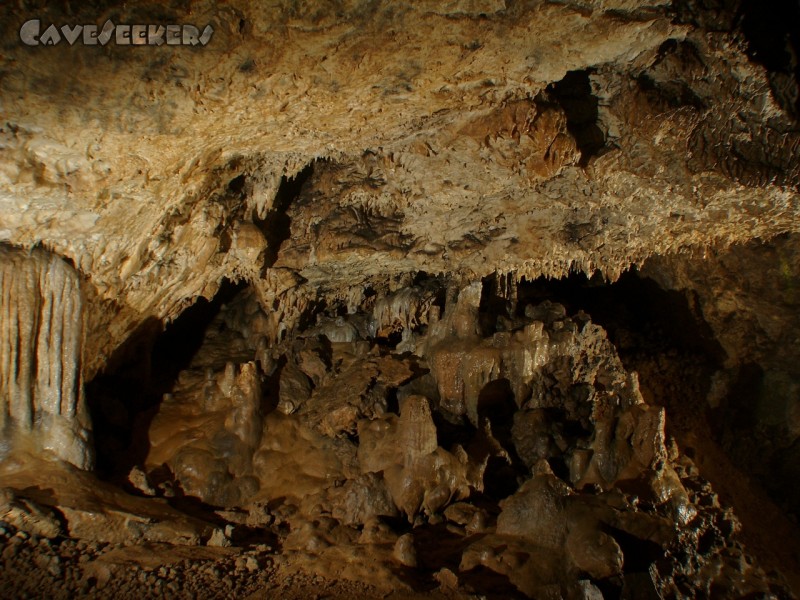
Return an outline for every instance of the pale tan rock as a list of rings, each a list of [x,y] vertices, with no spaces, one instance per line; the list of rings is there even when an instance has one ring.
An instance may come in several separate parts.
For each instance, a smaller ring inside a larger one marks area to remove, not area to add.
[[[421,396],[411,396],[404,401],[400,409],[400,417],[398,421],[398,437],[397,442],[403,454],[403,466],[412,466],[420,460],[434,452],[438,448],[436,430],[431,413],[429,400]]]
[[[385,394],[388,389],[396,388],[410,378],[412,373],[407,362],[395,356],[373,356],[365,357],[357,352],[353,354],[346,350],[347,343],[337,343],[332,358],[336,366],[302,406],[298,414],[319,431],[330,437],[355,434],[360,420],[367,418],[373,419],[384,414],[387,410]]]
[[[302,402],[308,399],[311,395],[311,386],[308,378],[299,367],[289,363],[281,372],[280,389],[280,397],[278,405],[278,409],[283,413],[287,415],[291,414],[297,410]]]
[[[91,468],[94,459],[90,438],[91,425],[83,391],[84,337],[84,300],[80,278],[74,269],[59,257],[38,248],[29,253],[0,246],[0,296],[4,308],[0,322],[0,398],[0,427],[11,446],[32,447],[83,468]]]
[[[455,503],[447,507],[443,515],[450,521],[460,525],[465,525],[471,521],[475,515],[479,513],[480,509],[470,504],[464,503]]]
[[[613,537],[596,529],[594,525],[583,527],[578,526],[572,528],[566,540],[565,548],[570,558],[577,568],[596,579],[603,579],[620,573],[623,567],[624,559],[621,549]]]
[[[148,496],[155,496],[156,492],[148,480],[146,473],[138,466],[134,466],[128,474],[128,482],[137,490]]]
[[[4,484],[14,489],[16,496],[41,507],[44,512],[53,507],[63,516],[65,532],[72,537],[111,543],[150,542],[162,542],[183,545],[198,545],[212,534],[212,525],[177,511],[161,499],[134,497],[84,471],[77,470],[69,464],[45,460],[24,454],[13,461],[0,462],[0,476]]]
[[[563,548],[567,533],[567,517],[566,513],[567,499],[571,492],[568,486],[551,474],[537,476],[525,483],[518,492],[503,502],[502,510],[497,522],[497,533],[501,535],[515,535],[527,537],[534,540],[541,546],[547,548]]]
[[[459,581],[458,577],[454,572],[447,568],[442,568],[434,574],[434,578],[440,585],[444,589],[456,590],[459,586]]]
[[[219,547],[227,547],[231,546],[230,539],[226,536],[224,531],[219,528],[215,528],[206,543],[208,546]]]
[[[340,487],[329,488],[328,494],[333,516],[343,523],[349,525],[357,525],[367,523],[381,516],[388,517],[398,516],[397,509],[381,477],[372,473],[368,473],[357,478],[349,480]]]
[[[394,559],[402,565],[408,567],[413,568],[417,566],[417,556],[414,544],[414,538],[412,534],[408,533],[399,537],[394,546],[393,555]]]

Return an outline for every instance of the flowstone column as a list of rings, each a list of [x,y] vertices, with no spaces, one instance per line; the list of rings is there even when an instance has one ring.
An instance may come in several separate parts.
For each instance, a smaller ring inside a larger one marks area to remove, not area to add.
[[[90,439],[90,421],[85,402],[82,377],[84,328],[82,310],[82,297],[79,276],[73,268],[59,257],[39,248],[29,252],[0,246],[0,457],[17,447],[37,452],[50,452],[60,459],[84,469],[92,467],[93,455]]]

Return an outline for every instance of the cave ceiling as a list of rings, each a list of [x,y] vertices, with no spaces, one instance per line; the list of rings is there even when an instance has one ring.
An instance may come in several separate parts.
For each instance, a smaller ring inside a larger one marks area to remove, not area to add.
[[[716,12],[668,3],[629,0],[573,2],[434,1],[407,3],[357,2],[239,2],[196,2],[7,6],[1,67],[0,241],[25,248],[41,245],[70,260],[84,276],[92,314],[89,367],[90,373],[136,326],[149,318],[171,320],[198,297],[212,297],[223,278],[250,282],[266,307],[296,302],[298,297],[340,296],[375,279],[398,281],[420,271],[473,279],[497,271],[533,276],[599,271],[609,279],[654,254],[701,254],[707,249],[799,230],[800,136],[791,97],[793,79],[777,81],[749,50],[751,41]],[[214,35],[206,46],[27,46],[19,42],[18,26],[33,14],[45,24],[171,22],[213,25]],[[302,178],[300,193],[287,200],[279,191]]]

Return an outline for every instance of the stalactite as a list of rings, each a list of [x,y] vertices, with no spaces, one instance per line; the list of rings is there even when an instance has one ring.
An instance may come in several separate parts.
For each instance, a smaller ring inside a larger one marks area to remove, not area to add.
[[[0,336],[4,341],[0,349],[0,425],[8,446],[27,442],[29,447],[50,451],[56,456],[81,468],[89,468],[92,463],[92,451],[89,443],[90,427],[83,396],[82,373],[82,352],[84,331],[80,283],[77,273],[64,260],[41,249],[29,253],[9,248],[0,248],[0,297],[2,304],[0,315]]]

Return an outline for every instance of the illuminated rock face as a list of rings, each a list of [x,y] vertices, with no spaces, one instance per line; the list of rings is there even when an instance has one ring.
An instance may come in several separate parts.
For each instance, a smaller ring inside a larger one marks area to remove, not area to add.
[[[290,567],[366,583],[380,592],[438,585],[446,593],[484,593],[499,581],[503,591],[536,597],[661,594],[668,597],[759,594],[786,588],[747,557],[741,539],[800,591],[796,527],[788,516],[800,514],[799,464],[800,144],[800,9],[788,2],[764,12],[747,0],[713,8],[688,0],[335,2],[129,2],[118,6],[99,0],[45,7],[6,2],[0,24],[0,487],[0,520],[44,538],[67,534],[117,543],[155,541],[228,548],[275,536]],[[136,44],[144,25],[162,25],[165,45]],[[709,478],[746,524],[740,539],[737,520],[701,477]],[[105,22],[124,26],[135,49],[105,31]],[[591,301],[600,289],[613,295],[612,308]],[[426,580],[421,584],[397,574],[400,565]]]
[[[138,324],[149,318],[172,319],[199,296],[212,298],[223,277],[248,279],[265,307],[273,306],[271,337],[294,328],[303,304],[410,277],[419,271],[454,274],[472,281],[498,270],[531,277],[600,269],[610,278],[656,254],[694,253],[798,228],[798,145],[791,72],[778,76],[747,57],[761,46],[725,29],[734,26],[733,14],[662,2],[517,3],[436,1],[386,5],[351,1],[329,6],[279,4],[270,9],[239,0],[220,6],[212,2],[193,2],[191,15],[161,3],[113,8],[102,2],[40,11],[41,23],[84,24],[94,22],[213,25],[215,35],[205,47],[27,46],[18,41],[18,29],[31,13],[6,6],[0,189],[0,240],[27,248],[39,242],[70,260],[87,277],[90,289],[86,372],[90,378]],[[291,180],[306,177],[300,196],[290,202]]]
[[[84,322],[81,283],[74,269],[60,258],[38,249],[30,253],[0,248],[0,288],[3,310],[0,320],[0,336],[3,342],[0,352],[0,396],[3,400],[0,411],[0,428],[3,432],[3,446],[20,445],[25,448],[49,453],[80,468],[91,469],[93,458],[89,420],[84,397],[83,366]]]

